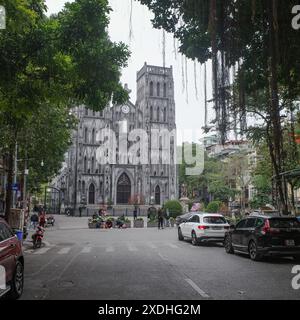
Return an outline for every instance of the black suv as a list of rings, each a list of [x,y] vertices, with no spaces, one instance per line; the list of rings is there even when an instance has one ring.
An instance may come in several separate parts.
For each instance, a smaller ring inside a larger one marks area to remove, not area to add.
[[[300,257],[300,223],[297,219],[292,217],[256,215],[252,215],[242,220],[235,226],[231,226],[225,235],[224,247],[227,253],[232,253],[236,252],[249,254],[252,260],[260,260],[264,256],[271,256],[275,255],[280,256],[291,256],[298,260]]]

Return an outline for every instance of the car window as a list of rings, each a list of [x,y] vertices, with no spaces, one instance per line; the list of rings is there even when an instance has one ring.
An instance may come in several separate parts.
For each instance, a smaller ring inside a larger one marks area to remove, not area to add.
[[[203,218],[203,222],[205,223],[212,224],[225,224],[227,223],[225,219],[225,218],[217,216],[207,216]]]
[[[298,220],[295,218],[289,218],[291,219],[285,218],[274,218],[269,220],[270,222],[270,227],[273,228],[300,228],[300,224]]]
[[[0,241],[3,241],[12,237],[13,235],[13,233],[11,231],[5,224],[1,223],[0,224]]]
[[[242,220],[236,225],[236,229],[241,228],[245,228],[246,220]]]
[[[190,218],[189,222],[200,223],[200,219],[198,215],[194,215],[194,216]]]
[[[256,218],[250,218],[246,220],[246,224],[245,227],[248,228],[253,228],[255,226]]]
[[[255,227],[259,228],[260,227],[264,225],[264,219],[262,218],[257,218],[255,223]]]

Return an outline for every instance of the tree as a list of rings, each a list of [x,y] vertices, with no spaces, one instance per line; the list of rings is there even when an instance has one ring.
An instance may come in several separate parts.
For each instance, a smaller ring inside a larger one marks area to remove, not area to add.
[[[221,202],[219,201],[213,201],[209,203],[206,208],[206,212],[211,213],[218,213],[220,209],[221,205]]]
[[[70,4],[66,4],[64,9],[57,15],[47,18],[45,14],[46,7],[43,0],[5,0],[4,4],[6,8],[8,20],[6,29],[0,31],[0,115],[1,131],[5,133],[4,143],[0,146],[1,152],[7,154],[8,162],[7,182],[9,186],[6,199],[6,219],[10,212],[14,154],[16,144],[21,145],[22,137],[26,124],[31,122],[35,116],[45,114],[43,108],[70,107],[81,103],[95,110],[102,110],[110,101],[122,103],[128,99],[128,93],[122,87],[119,80],[121,68],[125,66],[129,53],[127,47],[121,43],[114,43],[110,41],[107,31],[109,21],[108,17],[110,10],[107,0],[77,0]],[[53,165],[51,172],[58,164]]]
[[[174,35],[181,42],[180,51],[188,57],[204,63],[211,58],[213,69],[213,98],[216,115],[215,122],[223,143],[226,139],[226,135],[231,128],[231,124],[240,123],[240,133],[246,133],[246,116],[248,112],[254,114],[264,122],[270,157],[276,178],[276,183],[281,205],[283,212],[287,213],[287,200],[285,196],[286,187],[281,176],[285,161],[284,156],[282,134],[282,116],[287,112],[287,108],[299,97],[299,79],[300,53],[300,47],[297,31],[291,28],[291,11],[295,3],[291,0],[286,1],[270,0],[260,1],[208,0],[204,1],[138,0],[154,12],[153,25],[157,28],[163,28]],[[237,92],[232,95],[229,77],[231,71],[234,75]],[[249,111],[249,98],[254,101]],[[263,103],[255,102],[259,95]]]
[[[227,174],[228,179],[235,181],[234,182],[240,190],[240,196],[241,210],[244,211],[246,206],[246,191],[251,181],[251,171],[252,169],[249,160],[247,152],[240,151],[239,153],[231,155],[227,160]]]
[[[163,208],[166,212],[167,209],[169,211],[170,217],[176,218],[177,216],[182,214],[182,210],[183,210],[181,205],[179,201],[175,200],[170,200],[164,203]]]
[[[227,170],[227,164],[218,159],[212,158],[209,157],[205,151],[204,158],[204,169],[202,173],[198,176],[188,176],[185,174],[187,165],[184,161],[179,167],[179,181],[180,185],[185,184],[188,190],[188,197],[192,199],[195,198],[193,193],[200,191],[202,195],[200,200],[207,203],[211,200],[207,197],[210,193],[210,198],[221,201],[226,202],[235,195],[235,191],[230,184],[230,180],[226,174]]]

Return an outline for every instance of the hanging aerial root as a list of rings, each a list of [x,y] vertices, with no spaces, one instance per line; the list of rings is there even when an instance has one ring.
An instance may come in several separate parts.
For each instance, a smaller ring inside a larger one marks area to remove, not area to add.
[[[199,96],[198,98],[198,93],[197,78],[197,64],[195,59],[194,64],[194,78],[195,92],[196,100],[198,100]]]

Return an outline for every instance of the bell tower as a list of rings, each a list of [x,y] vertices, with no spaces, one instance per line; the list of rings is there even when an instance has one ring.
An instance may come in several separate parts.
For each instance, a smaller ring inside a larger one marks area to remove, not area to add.
[[[153,138],[150,133],[155,130],[161,131],[167,130],[172,134],[176,131],[175,114],[174,83],[172,66],[169,68],[149,65],[145,63],[141,70],[137,72],[137,98],[136,105],[142,114],[143,128],[147,131],[149,139],[149,146],[152,146]],[[177,172],[175,163],[176,159],[175,153],[176,151],[176,138],[171,141],[169,160],[167,163],[162,160],[163,156],[162,143],[163,138],[159,137],[156,143],[156,150],[153,150],[153,146],[149,151],[149,165],[146,169],[146,172],[149,171],[150,179],[148,191],[155,204],[163,204],[166,200],[177,198]],[[158,161],[154,161],[150,154],[154,152],[157,156]]]

